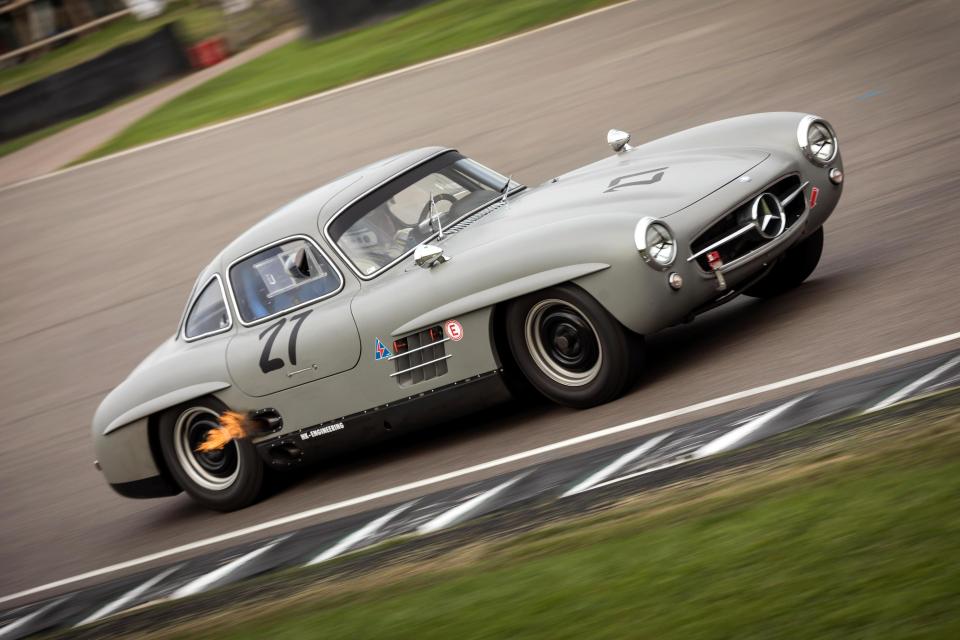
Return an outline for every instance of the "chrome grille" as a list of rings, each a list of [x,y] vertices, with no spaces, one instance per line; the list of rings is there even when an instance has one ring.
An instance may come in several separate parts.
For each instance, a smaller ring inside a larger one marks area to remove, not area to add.
[[[698,235],[691,244],[691,253],[694,255],[726,238],[736,235],[737,231],[749,224],[753,200],[762,193],[772,193],[782,202],[801,187],[801,178],[795,174],[780,179],[752,195],[750,199],[726,214]],[[770,241],[754,231],[748,231],[714,248],[725,265],[761,247]],[[806,198],[802,192],[791,200],[783,207],[786,220],[785,232],[797,222],[806,209]],[[697,257],[696,262],[704,270],[711,271],[706,254]]]
[[[449,340],[444,335],[442,327],[438,325],[416,333],[398,339],[394,344],[396,351],[390,359],[394,361],[395,367],[391,377],[395,377],[400,387],[406,387],[444,375],[448,370],[446,360],[452,356],[445,353],[444,343]]]

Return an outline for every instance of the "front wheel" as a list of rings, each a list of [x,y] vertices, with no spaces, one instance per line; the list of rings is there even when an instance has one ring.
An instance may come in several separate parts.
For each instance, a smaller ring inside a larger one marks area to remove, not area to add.
[[[193,499],[207,507],[221,511],[233,511],[250,505],[260,496],[264,478],[264,467],[249,439],[233,439],[221,449],[205,452],[197,451],[198,446],[206,439],[208,432],[219,427],[219,417],[227,408],[214,398],[202,398],[175,407],[163,413],[159,421],[159,439],[163,456],[167,466],[176,481]]]
[[[512,302],[506,313],[507,338],[518,367],[533,387],[549,399],[559,404],[576,408],[585,408],[609,402],[622,394],[634,379],[639,358],[640,339],[626,329],[602,306],[581,288],[571,285],[562,285],[527,295]]]
[[[822,252],[824,240],[824,228],[820,227],[813,233],[789,249],[785,253],[769,272],[757,282],[745,290],[744,294],[752,297],[763,298],[773,297],[795,288],[805,281],[813,272],[818,265]]]

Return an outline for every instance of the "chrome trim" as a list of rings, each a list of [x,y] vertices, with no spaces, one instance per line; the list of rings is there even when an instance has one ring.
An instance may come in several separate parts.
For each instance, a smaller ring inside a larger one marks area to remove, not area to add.
[[[764,192],[754,199],[751,208],[751,221],[760,236],[765,240],[771,240],[777,237],[785,231],[786,227],[786,214],[782,204],[778,198],[772,193],[768,192]],[[774,221],[779,223],[777,228],[772,232],[767,231],[767,224]],[[760,206],[763,204],[768,204],[767,211],[763,217],[760,216]],[[773,204],[776,211],[776,215],[769,211],[769,200],[773,200]]]
[[[645,217],[640,219],[636,225],[634,231],[634,238],[636,247],[641,256],[648,265],[657,270],[663,271],[669,268],[675,263],[679,250],[677,238],[671,227],[665,221],[652,217]],[[665,228],[669,234],[672,241],[673,249],[673,254],[669,262],[665,263],[658,262],[649,253],[646,246],[646,231],[652,224],[657,224]]]
[[[810,184],[809,180],[802,183],[800,187],[780,201],[781,206],[784,207],[794,200],[798,195],[802,194],[804,190]]]
[[[313,371],[317,369],[317,365],[312,365],[298,370],[287,372],[287,377],[290,378],[296,375],[301,373]]]
[[[767,191],[754,191],[747,197],[714,218],[708,223],[697,230],[693,235],[694,240],[720,221],[726,216],[760,196]],[[687,259],[686,262],[691,262],[705,253],[715,248],[722,242],[726,242],[745,232],[744,229],[755,228],[752,224],[737,230],[736,235],[732,234]],[[795,171],[777,176],[767,181],[764,188],[774,185],[783,180],[792,176],[799,176],[802,180],[802,173]],[[780,202],[784,204],[789,204],[798,192],[790,193],[787,200]],[[800,191],[811,183],[807,181],[802,184]],[[688,250],[692,251],[692,241],[687,246]],[[801,220],[804,214],[801,214],[794,226]],[[807,208],[805,203],[804,209],[806,213]],[[785,235],[789,228],[784,231]]]
[[[451,358],[453,354],[447,354],[441,357],[431,360],[390,374],[390,377],[395,377],[402,374],[407,373],[426,366]]]
[[[215,273],[197,290],[196,295],[189,304],[181,324],[180,335],[185,342],[193,342],[208,337],[230,331],[233,327],[233,317],[232,310],[225,291],[223,281],[219,273]],[[220,290],[222,300],[228,316],[228,325],[224,328],[191,337],[186,336],[186,327],[187,321],[194,307],[200,296],[214,279],[217,280]]]
[[[243,327],[251,327],[269,320],[335,296],[343,290],[345,282],[341,272],[315,239],[307,235],[296,234],[268,243],[233,260],[226,269],[226,278],[229,285],[228,289],[231,301],[237,312],[237,320]],[[250,322],[244,320],[237,304],[233,285],[230,279],[230,272],[236,264],[258,253],[278,245],[297,239],[306,240],[316,248],[336,274],[340,282],[339,286],[333,291],[317,298],[299,304],[289,308]]]
[[[691,255],[687,260],[687,262],[692,262],[697,258],[730,241],[742,235],[747,232],[756,228],[755,224],[751,223],[743,227],[703,249],[695,254]]]
[[[812,115],[807,115],[802,118],[797,127],[797,139],[800,149],[804,156],[812,163],[818,166],[824,166],[828,165],[836,159],[839,151],[839,141],[835,131],[828,121],[822,118]],[[818,159],[810,150],[808,144],[807,134],[810,126],[815,123],[822,123],[830,133],[833,141],[833,152],[829,158],[825,160]]]
[[[383,360],[385,363],[401,357],[407,356],[410,354],[441,344],[450,340],[449,336],[444,338],[410,350],[395,354]]]
[[[722,273],[727,273],[749,262],[763,254],[778,248],[792,239],[806,227],[806,223],[809,217],[809,211],[805,210],[793,225],[785,230],[782,234],[751,252],[739,257],[732,261],[723,265],[718,271]],[[709,277],[710,273],[704,275]]]
[[[446,153],[457,150],[451,149],[444,149],[429,156],[417,163],[407,167],[373,186],[351,200],[330,217],[323,227],[323,233],[324,237],[336,253],[352,272],[361,280],[368,282],[407,258],[415,250],[417,246],[411,248],[391,262],[370,274],[365,274],[358,269],[332,238],[329,228],[339,216],[362,198],[408,172]],[[490,202],[477,207],[448,224],[448,229],[470,216],[490,205],[501,200],[496,198]],[[503,196],[508,196],[526,188],[525,185],[518,184],[516,188],[507,191]],[[436,238],[437,234],[433,233],[416,246],[431,242]],[[472,159],[466,158],[494,173],[500,174],[479,163]]]
[[[632,150],[633,148],[629,143],[632,136],[627,132],[613,128],[609,130],[607,134],[607,144],[617,153],[623,153]]]
[[[451,258],[445,254],[442,248],[438,246],[424,243],[414,246],[414,261],[417,266],[425,269],[429,269],[449,261]]]

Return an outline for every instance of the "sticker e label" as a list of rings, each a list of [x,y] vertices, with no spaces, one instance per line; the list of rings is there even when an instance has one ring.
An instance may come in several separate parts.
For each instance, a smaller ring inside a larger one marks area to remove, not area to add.
[[[460,341],[463,337],[463,329],[461,323],[452,319],[445,322],[444,326],[447,336],[453,341]]]

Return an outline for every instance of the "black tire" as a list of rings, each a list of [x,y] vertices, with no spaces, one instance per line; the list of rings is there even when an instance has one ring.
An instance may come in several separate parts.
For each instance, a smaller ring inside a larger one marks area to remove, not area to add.
[[[194,450],[209,430],[218,426],[217,417],[228,408],[213,397],[203,397],[174,407],[161,414],[158,427],[161,450],[168,469],[176,481],[193,499],[209,508],[220,511],[234,511],[250,505],[260,497],[264,484],[264,466],[251,442],[247,439],[232,440],[220,451],[207,454],[198,453]]]
[[[587,408],[608,402],[620,396],[635,379],[641,355],[642,339],[627,330],[602,306],[587,293],[575,285],[562,285],[527,295],[512,302],[508,307],[505,320],[508,343],[519,369],[534,388],[547,398],[559,404],[575,408]]]
[[[813,272],[818,265],[822,252],[824,240],[824,228],[820,227],[812,234],[788,250],[764,277],[744,291],[745,295],[760,298],[772,298],[795,288],[805,281]]]

